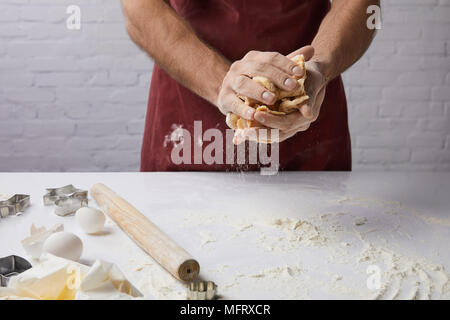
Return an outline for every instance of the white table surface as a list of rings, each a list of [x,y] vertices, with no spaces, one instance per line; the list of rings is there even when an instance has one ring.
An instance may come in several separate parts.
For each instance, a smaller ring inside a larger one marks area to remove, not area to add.
[[[130,202],[196,258],[201,264],[201,277],[218,283],[220,296],[225,299],[351,299],[443,299],[450,299],[448,276],[450,268],[450,173],[284,173],[274,176],[262,176],[258,174],[218,173],[0,173],[0,193],[12,195],[18,193],[30,194],[32,205],[22,215],[0,219],[0,257],[14,254],[27,257],[19,241],[28,235],[31,224],[50,227],[56,223],[64,223],[65,229],[75,233],[83,240],[84,250],[81,262],[88,264],[99,258],[116,263],[126,275],[148,298],[184,299],[186,288],[167,273],[131,241],[113,222],[109,220],[102,235],[85,235],[76,224],[73,216],[61,217],[54,215],[52,206],[43,206],[42,198],[46,188],[74,184],[77,188],[88,189],[96,182],[102,182]],[[288,219],[292,221],[306,222],[320,233],[320,239],[308,239],[302,228],[293,230],[273,223],[277,219]],[[381,288],[368,287],[368,267],[380,271]],[[96,207],[95,201],[90,198],[90,205]]]

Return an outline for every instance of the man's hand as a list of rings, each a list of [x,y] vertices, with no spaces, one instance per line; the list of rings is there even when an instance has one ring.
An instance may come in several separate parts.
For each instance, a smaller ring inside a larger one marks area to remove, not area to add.
[[[254,119],[264,125],[268,129],[272,128],[279,129],[279,140],[271,142],[281,142],[293,136],[299,132],[306,131],[314,121],[318,118],[325,94],[327,81],[321,70],[319,63],[314,61],[306,61],[307,77],[305,83],[305,89],[309,99],[305,104],[300,107],[300,112],[294,112],[284,116],[276,115],[261,111],[254,113]],[[258,141],[260,138],[260,128],[248,128],[236,130],[235,137],[235,143],[240,143],[246,140],[254,140]]]
[[[287,57],[275,52],[270,52],[250,51],[244,58],[233,63],[230,68],[224,79],[218,96],[218,100],[217,104],[222,113],[226,114],[231,112],[245,119],[250,120],[254,120],[255,109],[247,105],[238,98],[238,94],[258,101],[263,104],[272,105],[276,100],[276,96],[260,84],[250,78],[257,76],[262,76],[267,78],[279,88],[288,91],[293,91],[298,88],[299,84],[292,76],[302,77],[304,73],[304,70]],[[314,50],[310,47],[305,50],[305,58],[310,59]]]

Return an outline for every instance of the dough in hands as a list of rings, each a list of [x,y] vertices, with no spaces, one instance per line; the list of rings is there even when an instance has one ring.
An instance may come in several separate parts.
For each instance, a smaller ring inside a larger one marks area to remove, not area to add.
[[[258,111],[263,111],[275,115],[285,115],[294,112],[299,112],[300,107],[310,98],[307,96],[304,86],[306,78],[306,73],[300,78],[295,78],[299,84],[299,88],[294,91],[285,91],[280,89],[273,83],[266,78],[261,76],[256,76],[251,79],[257,82],[264,86],[268,90],[275,94],[276,98],[276,102],[272,105],[263,105],[253,99],[241,95],[237,95],[245,104],[254,108]],[[227,113],[226,122],[229,127],[233,129],[258,128],[258,127],[263,128],[264,126],[255,121],[251,121],[243,119],[239,116],[232,113]],[[303,55],[298,55],[290,59],[300,66],[304,70],[306,70],[305,63],[305,59]]]

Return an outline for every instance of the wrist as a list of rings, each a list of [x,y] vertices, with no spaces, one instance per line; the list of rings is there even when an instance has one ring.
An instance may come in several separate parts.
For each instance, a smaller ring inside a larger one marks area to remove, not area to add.
[[[213,79],[212,80],[214,84],[214,87],[212,91],[212,96],[210,102],[212,103],[218,107],[219,106],[218,99],[219,101],[219,96],[222,88],[225,77],[228,72],[230,65],[228,64],[221,64],[221,65],[217,67],[216,72]]]
[[[327,84],[334,78],[332,69],[333,65],[330,61],[332,60],[325,57],[317,55],[316,55],[310,60],[315,63],[317,67],[319,72],[323,75],[325,83]]]

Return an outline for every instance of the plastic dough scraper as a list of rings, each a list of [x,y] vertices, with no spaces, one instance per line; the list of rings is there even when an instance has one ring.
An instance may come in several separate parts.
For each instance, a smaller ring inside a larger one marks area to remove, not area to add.
[[[176,243],[139,211],[109,188],[101,183],[97,183],[91,189],[91,194],[98,204],[117,224],[122,230],[156,261],[177,279],[186,282],[191,282],[189,285],[188,298],[193,299],[213,299],[216,287],[212,282],[198,284],[195,280],[197,279],[200,269],[199,263],[184,249]],[[205,294],[196,294],[205,291]]]

